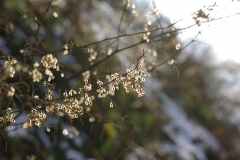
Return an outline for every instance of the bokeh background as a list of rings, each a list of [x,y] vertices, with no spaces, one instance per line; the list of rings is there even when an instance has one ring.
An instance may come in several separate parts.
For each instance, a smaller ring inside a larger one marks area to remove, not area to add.
[[[96,79],[106,79],[106,76],[116,72],[123,74],[126,68],[136,65],[138,57],[145,51],[146,68],[150,70],[151,77],[146,77],[146,82],[141,85],[145,92],[145,96],[139,98],[135,92],[126,93],[122,86],[112,97],[101,99],[96,99],[91,107],[85,107],[89,112],[72,121],[66,117],[62,118],[53,115],[40,128],[34,126],[25,130],[22,126],[27,120],[24,112],[17,118],[16,122],[7,127],[2,127],[0,139],[0,159],[5,160],[63,159],[74,160],[90,159],[163,160],[240,160],[239,109],[239,91],[240,65],[233,61],[218,61],[215,52],[210,44],[199,39],[199,31],[193,32],[192,38],[181,38],[183,29],[176,26],[167,27],[173,23],[167,14],[160,12],[160,17],[152,16],[150,20],[152,24],[147,26],[149,30],[165,26],[165,29],[156,30],[149,35],[149,42],[143,39],[143,34],[139,34],[117,38],[92,45],[91,46],[98,54],[93,62],[89,62],[88,47],[76,48],[84,45],[120,35],[144,31],[144,26],[148,21],[145,15],[155,9],[151,1],[131,1],[136,6],[126,9],[122,1],[98,0],[53,0],[47,13],[43,16],[50,1],[42,0],[2,0],[0,4],[0,46],[6,54],[15,57],[21,64],[16,71],[21,75],[22,80],[28,83],[31,79],[25,70],[31,68],[29,60],[22,57],[19,51],[23,49],[31,54],[33,48],[28,44],[34,44],[35,48],[44,53],[52,53],[57,57],[64,75],[62,79],[60,72],[54,72],[55,78],[52,83],[62,90],[68,90],[82,87],[84,83],[82,73],[63,83],[62,81],[100,61],[110,55],[109,50],[113,51],[114,55],[107,59],[103,63],[91,68],[89,82],[96,83]],[[39,89],[35,92],[42,98],[47,89],[41,82],[33,84]],[[19,75],[12,78],[1,77],[1,81],[11,83],[18,81]],[[201,30],[202,34],[209,28],[218,28],[206,22]],[[63,56],[64,50],[54,52],[63,48],[65,44],[69,45],[69,54]],[[43,19],[39,32],[36,20],[42,17]],[[199,28],[189,14],[193,27]],[[41,56],[34,56],[34,61],[41,61]],[[19,110],[16,98],[16,106],[11,106],[15,111]],[[36,44],[38,32],[41,38],[40,43]],[[1,114],[8,106],[1,105]],[[109,107],[110,101],[114,101],[114,107]],[[222,37],[226,43],[232,40]],[[50,132],[46,132],[46,126],[50,127]],[[155,4],[161,8],[160,2]],[[179,45],[182,51],[175,47]],[[134,11],[139,13],[137,18]],[[1,60],[1,67],[5,62]],[[189,43],[188,48],[183,47]],[[226,27],[226,31],[232,29]]]

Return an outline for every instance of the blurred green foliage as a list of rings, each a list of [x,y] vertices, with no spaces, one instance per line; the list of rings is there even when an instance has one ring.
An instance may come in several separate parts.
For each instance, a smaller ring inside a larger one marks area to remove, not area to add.
[[[0,159],[10,159],[15,160],[26,159],[27,156],[34,155],[39,159],[67,159],[66,152],[71,149],[78,151],[85,157],[90,158],[111,160],[114,159],[127,159],[127,156],[139,147],[144,148],[149,151],[154,155],[151,159],[180,159],[176,153],[158,152],[153,147],[157,142],[159,145],[158,149],[163,149],[162,142],[173,142],[172,137],[165,132],[164,125],[171,123],[168,118],[161,109],[161,101],[154,96],[151,100],[143,97],[139,98],[133,91],[127,94],[121,86],[114,96],[109,98],[95,100],[90,112],[85,114],[78,119],[72,120],[66,117],[60,119],[52,116],[52,124],[51,131],[48,133],[42,125],[43,130],[36,127],[20,131],[25,134],[12,136],[10,134],[19,128],[22,128],[22,124],[16,125],[12,128],[6,128],[0,138]],[[30,0],[23,1],[15,0],[5,0],[0,2],[0,27],[8,31],[8,34],[1,29],[0,36],[6,43],[1,43],[1,47],[7,50],[8,54],[14,57],[27,67],[32,68],[30,60],[22,58],[19,52],[22,48],[31,49],[25,42],[31,43],[34,47],[44,53],[51,53],[61,48],[68,43],[75,47],[99,40],[98,34],[109,32],[105,37],[110,37],[114,36],[110,30],[114,28],[114,34],[117,29],[120,19],[124,6],[120,3],[109,1],[66,0],[57,5],[52,5],[44,17],[45,11],[50,1]],[[213,153],[209,150],[206,150],[207,159],[221,160],[230,159],[235,160],[239,159],[239,151],[234,142],[235,138],[239,140],[237,126],[229,124],[226,120],[217,118],[214,111],[211,107],[216,100],[209,97],[206,75],[213,75],[214,69],[198,60],[192,56],[190,56],[176,68],[180,74],[179,79],[176,72],[172,71],[168,64],[164,65],[162,69],[153,71],[152,74],[161,83],[161,88],[156,88],[159,92],[163,92],[167,94],[181,106],[190,119],[208,129],[218,140],[221,146],[221,153]],[[151,48],[151,43],[143,46],[133,47],[126,51],[127,53],[120,52],[123,56],[114,56],[92,70],[89,81],[92,83],[98,78],[104,79],[107,74],[117,72],[124,73],[125,67],[137,62],[137,58],[142,54],[142,48],[148,47]],[[88,61],[89,55],[86,48],[72,49],[68,56],[63,56],[62,51],[55,54],[59,60],[66,78],[86,68],[91,66]],[[73,86],[80,87],[84,85],[81,74],[67,83],[62,83],[64,79],[60,77],[60,73],[56,72],[57,77],[53,82],[61,91],[73,88]],[[175,45],[173,45],[177,38],[175,34],[168,37],[160,39],[162,45],[158,48],[164,48],[171,55],[175,50]],[[81,145],[77,144],[76,138],[63,135],[63,131],[64,125],[74,128],[80,132],[80,136]],[[93,45],[91,46],[99,52],[104,49],[114,46],[111,41]],[[106,15],[97,5],[101,3],[105,3],[114,11]],[[33,84],[40,89],[35,91],[40,97],[44,97],[46,88],[39,84]],[[125,41],[121,42],[119,46],[125,46],[137,41],[135,37],[130,37]],[[124,27],[128,26],[131,13],[127,12],[122,23]],[[35,19],[39,20],[43,19],[38,36]],[[22,80],[28,82],[30,78],[27,73],[22,75]],[[135,30],[140,25],[137,20],[136,24],[128,30]],[[160,61],[166,56],[160,53],[156,59]],[[16,82],[17,78],[9,79],[8,77],[7,82]],[[109,104],[112,100],[114,103],[114,107],[110,109]],[[105,55],[98,55],[97,60],[103,59]],[[91,117],[95,118],[95,122],[88,122]],[[55,11],[59,17],[52,16]],[[1,106],[1,110],[5,110],[6,106]],[[145,157],[136,156],[138,160]],[[106,24],[110,28],[103,28]],[[36,56],[35,61],[41,58]],[[103,25],[101,28],[95,24]],[[46,145],[46,141],[50,143],[50,145]],[[161,21],[165,22],[168,20],[164,19]],[[161,50],[156,49],[159,54]],[[122,60],[124,56],[128,59]],[[93,73],[97,71],[97,75]],[[109,22],[109,17],[112,22]],[[76,160],[80,157],[75,157]]]

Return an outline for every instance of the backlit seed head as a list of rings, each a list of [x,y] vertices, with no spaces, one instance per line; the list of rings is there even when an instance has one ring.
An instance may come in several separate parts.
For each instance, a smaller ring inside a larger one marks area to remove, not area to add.
[[[113,104],[111,100],[110,105],[110,107],[113,107]]]

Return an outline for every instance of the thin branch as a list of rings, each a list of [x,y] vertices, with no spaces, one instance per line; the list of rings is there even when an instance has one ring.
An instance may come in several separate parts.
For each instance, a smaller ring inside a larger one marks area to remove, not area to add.
[[[7,142],[6,138],[3,133],[2,131],[1,133],[5,141],[6,147],[6,149],[3,151],[6,152],[7,151]]]
[[[147,71],[150,71],[166,63],[170,60],[177,56],[177,55],[181,53],[182,50],[186,48],[191,44],[194,42],[191,40],[189,43],[182,48],[181,47],[178,51],[177,49],[177,52],[170,57],[168,59],[157,65],[153,68]],[[196,39],[200,33],[201,34],[206,28],[209,28],[207,27],[202,30],[203,31],[198,32],[198,33],[193,39]]]
[[[53,0],[50,0],[50,1],[45,11],[40,20],[39,22],[38,20],[38,26],[36,34],[37,40],[37,42],[40,38],[39,35],[39,31],[44,18],[46,14],[49,10],[50,7]]]
[[[157,28],[147,31],[143,31],[127,34],[125,33],[121,35],[108,38],[106,38],[102,40],[93,42],[82,46],[70,48],[73,50],[77,49],[86,48],[93,45],[107,41],[116,39],[124,37],[128,37],[137,35],[142,34],[149,32],[153,32],[155,31],[167,29],[175,25],[185,19],[180,19],[180,20],[167,26],[168,27],[161,27]],[[201,22],[204,23],[210,22],[227,18],[234,16],[240,15],[240,11],[239,13],[234,14],[223,17],[221,17],[205,21]],[[163,33],[165,34],[170,33],[174,33],[179,31],[188,29],[193,27],[197,25],[198,24],[195,24],[182,28],[172,31],[166,32]],[[38,54],[36,54],[33,56],[44,55],[51,53],[55,53],[66,50],[64,49],[66,48],[62,48],[54,51]],[[27,55],[24,57],[28,57],[33,55]],[[154,38],[156,37],[151,37]],[[161,35],[163,35],[162,33]]]

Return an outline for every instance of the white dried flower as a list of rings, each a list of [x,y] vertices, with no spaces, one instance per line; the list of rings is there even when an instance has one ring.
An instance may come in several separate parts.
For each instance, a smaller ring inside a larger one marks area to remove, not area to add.
[[[7,93],[8,98],[9,97],[13,97],[14,93],[15,93],[15,89],[11,86]]]
[[[9,67],[9,75],[10,77],[14,77],[15,73],[15,70],[12,66],[12,65],[17,63],[17,60],[15,59],[10,59],[10,58],[6,61],[5,62],[3,67],[5,67],[3,68]]]

